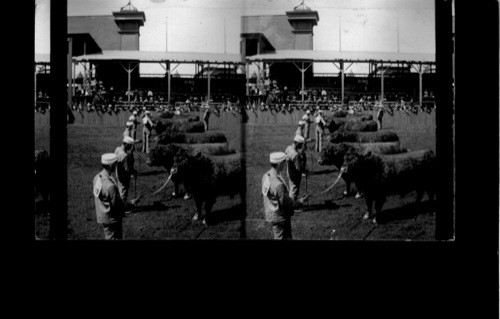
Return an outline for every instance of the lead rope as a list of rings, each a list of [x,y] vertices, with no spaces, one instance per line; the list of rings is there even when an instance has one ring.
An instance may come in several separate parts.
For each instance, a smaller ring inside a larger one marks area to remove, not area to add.
[[[309,197],[317,196],[325,193],[329,191],[337,184],[341,177],[343,172],[341,171],[336,180],[332,185],[323,191],[318,193],[309,195]]]
[[[158,189],[154,192],[150,194],[144,195],[140,195],[135,198],[131,200],[131,203],[135,205],[140,198],[152,196],[158,193],[164,188],[165,188],[169,181],[171,180],[172,174],[170,174],[166,182]]]

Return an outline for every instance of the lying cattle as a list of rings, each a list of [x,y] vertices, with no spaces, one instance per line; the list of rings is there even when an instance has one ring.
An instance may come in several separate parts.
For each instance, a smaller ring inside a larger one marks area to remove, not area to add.
[[[399,137],[395,132],[387,131],[361,132],[350,131],[342,129],[332,133],[330,136],[330,143],[340,143],[344,142],[357,143],[365,143],[388,142],[395,142],[399,141]]]
[[[331,133],[345,126],[348,122],[350,125],[354,125],[351,123],[356,123],[369,121],[373,121],[373,116],[370,114],[349,114],[341,116],[337,116],[336,111],[333,115],[326,118],[327,127]]]
[[[154,124],[154,128],[157,134],[160,134],[164,132],[178,132],[197,133],[201,133],[205,131],[204,123],[200,121],[195,121],[181,120],[177,121],[167,120],[160,120]]]
[[[165,132],[159,135],[155,139],[158,144],[169,144],[173,143],[190,144],[195,144],[218,143],[227,143],[227,139],[225,135],[221,133],[209,131],[204,133],[191,133],[169,132]]]
[[[340,118],[346,117],[348,115],[347,111],[343,110],[341,110],[333,112],[331,116],[333,117]]]
[[[146,162],[148,166],[160,166],[165,168],[169,173],[174,163],[174,157],[181,147],[193,154],[201,153],[207,155],[221,155],[234,154],[235,150],[229,148],[227,143],[211,143],[209,144],[172,144],[166,145],[158,144],[150,150],[148,162]],[[176,196],[179,192],[179,187],[181,183],[177,175],[173,175],[171,179],[174,184],[174,191],[173,195]],[[185,184],[185,188],[186,193],[190,193]]]
[[[209,223],[211,210],[218,196],[229,195],[231,198],[240,193],[245,189],[245,180],[242,168],[243,166],[243,158],[241,153],[218,156],[207,156],[200,153],[194,155],[188,150],[184,148],[179,148],[174,159],[173,176],[176,175],[186,186],[191,192],[196,205],[197,210],[192,220],[202,220],[204,224]],[[203,204],[204,206],[205,214],[203,214]]]
[[[45,150],[35,150],[34,159],[35,163],[34,168],[34,177],[35,195],[40,194],[44,203],[47,203],[49,199],[50,189],[50,160],[49,153]]]
[[[184,120],[189,122],[194,121],[200,121],[200,117],[198,116],[186,115],[180,114],[182,115],[176,115],[174,112],[170,111],[165,111],[156,115],[153,119],[153,121],[157,121],[163,119],[180,120]]]
[[[344,158],[349,151],[356,152],[360,154],[370,151],[374,153],[383,154],[395,154],[407,152],[406,148],[402,148],[399,141],[397,142],[364,143],[342,143],[338,144],[332,143],[328,143],[325,145],[320,153],[320,157],[318,161],[319,165],[328,165],[326,166],[334,165],[340,170],[344,163]],[[346,189],[343,194],[348,197],[351,194],[350,187],[352,180],[352,174],[343,172],[342,177],[346,185]]]
[[[349,121],[344,121],[333,119],[327,122],[327,127],[330,133],[343,129],[349,131],[369,132],[373,132],[378,130],[377,122],[372,120],[358,121],[359,120]]]
[[[431,201],[433,201],[435,192],[436,176],[436,158],[434,152],[430,150],[421,150],[398,154],[385,155],[368,152],[363,154],[349,149],[345,157],[345,162],[341,170],[346,173],[350,174],[358,189],[363,192],[366,200],[366,207],[367,211],[363,218],[365,219],[372,218],[374,223],[376,223],[376,217],[381,211],[388,194],[396,194],[403,195],[413,191],[417,192],[416,203],[420,202],[425,191]],[[372,204],[375,203],[375,208],[376,214],[372,215]]]
[[[201,153],[207,155],[217,156],[224,155],[232,154],[236,153],[236,151],[228,146],[228,143],[206,143],[204,144],[184,144],[194,153],[192,154]]]

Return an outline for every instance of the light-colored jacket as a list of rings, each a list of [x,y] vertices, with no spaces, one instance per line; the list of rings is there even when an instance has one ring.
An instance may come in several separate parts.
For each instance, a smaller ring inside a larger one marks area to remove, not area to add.
[[[322,116],[320,115],[318,115],[315,119],[316,127],[316,131],[322,133],[323,133],[325,126],[326,128],[326,123]]]
[[[310,116],[306,114],[304,114],[302,118],[302,120],[306,122],[306,125],[309,125],[311,122]]]
[[[287,146],[285,152],[287,163],[287,170],[288,178],[294,181],[300,180],[301,175],[304,170],[304,165],[302,155],[296,151],[294,144]]]
[[[301,127],[298,127],[295,133],[295,135],[297,135],[301,136],[305,138],[303,130]]]
[[[117,184],[113,177],[109,175],[107,171],[103,169],[100,173],[95,176],[93,180],[93,191],[95,203],[97,222],[103,224],[107,224],[119,221],[124,217],[124,205],[118,190]]]
[[[149,117],[150,116],[145,116],[142,120],[143,126],[143,130],[149,132],[152,130],[153,124],[153,123]]]
[[[293,210],[298,206],[289,195],[289,192],[286,184],[273,167],[272,169],[262,176],[262,192],[263,196],[265,217],[267,222],[274,223],[283,222],[293,216]]]
[[[130,180],[131,176],[134,172],[134,159],[133,154],[127,154],[124,149],[122,145],[116,148],[115,153],[117,156],[116,174],[119,181],[122,182],[126,182]]]

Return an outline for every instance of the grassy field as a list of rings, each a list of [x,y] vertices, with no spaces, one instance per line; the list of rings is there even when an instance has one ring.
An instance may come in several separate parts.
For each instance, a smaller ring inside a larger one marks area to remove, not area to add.
[[[145,198],[135,210],[125,218],[123,223],[125,239],[237,239],[241,237],[252,239],[272,239],[271,227],[265,222],[262,209],[261,177],[269,169],[268,156],[271,151],[283,151],[292,141],[301,112],[289,114],[256,113],[249,111],[249,123],[244,126],[245,137],[243,141],[239,115],[224,113],[219,117],[212,115],[209,129],[224,133],[228,138],[230,146],[240,151],[245,149],[246,167],[246,207],[243,207],[239,198],[220,197],[213,208],[214,224],[207,227],[198,222],[190,221],[196,209],[193,201],[170,197],[174,187],[171,183],[161,193]],[[365,199],[342,198],[344,184],[342,180],[329,192],[311,199],[306,207],[292,218],[292,230],[294,239],[307,240],[433,240],[435,219],[426,197],[421,205],[417,207],[413,204],[416,196],[414,192],[403,197],[389,196],[377,228],[370,222],[363,219]],[[120,144],[128,112],[122,112],[117,115],[82,114],[75,112],[76,123],[68,126],[68,230],[70,239],[103,239],[102,227],[96,222],[91,180],[100,170],[100,157],[102,153],[111,152]],[[435,149],[435,114],[420,113],[416,115],[396,112],[393,117],[386,115],[384,119],[384,130],[392,130],[398,134],[403,146],[413,150],[422,149]],[[162,168],[145,165],[145,153],[136,159],[136,167],[139,171],[135,193],[133,181],[130,188],[130,196],[137,194],[150,194],[161,186],[169,174]],[[338,171],[332,167],[322,167],[317,164],[318,153],[308,151],[308,166],[312,172],[307,181],[308,193],[317,193],[328,187],[338,177]],[[37,113],[35,117],[35,149],[49,149],[49,113],[44,115]],[[40,208],[35,215],[37,237],[48,239],[49,214]],[[305,194],[306,184],[304,179],[301,185],[300,194]]]

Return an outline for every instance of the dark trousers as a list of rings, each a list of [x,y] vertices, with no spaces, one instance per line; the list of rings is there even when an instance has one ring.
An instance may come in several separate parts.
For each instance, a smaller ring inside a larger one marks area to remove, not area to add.
[[[288,218],[286,220],[282,222],[272,223],[272,227],[275,241],[276,240],[283,240],[292,239],[291,224],[291,220],[292,219]]]
[[[112,223],[107,224],[103,224],[104,233],[106,241],[107,240],[114,240],[123,239],[122,222],[121,218],[120,220]]]

